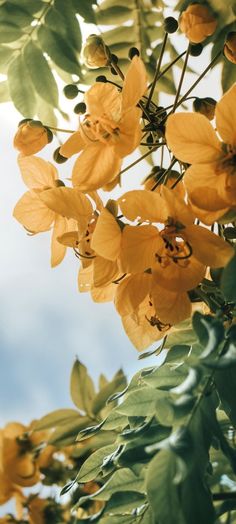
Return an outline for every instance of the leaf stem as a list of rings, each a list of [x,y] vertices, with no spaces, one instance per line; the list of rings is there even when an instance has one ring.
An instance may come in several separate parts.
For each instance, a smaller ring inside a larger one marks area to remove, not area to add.
[[[180,78],[179,83],[177,90],[176,95],[173,106],[172,111],[173,112],[175,112],[178,102],[181,90],[183,83],[184,78],[187,66],[190,50],[190,43],[189,45],[186,54],[184,62],[183,67]]]
[[[155,74],[151,87],[149,95],[146,106],[147,110],[148,109],[151,102],[151,101],[155,88],[158,78],[162,61],[166,45],[168,36],[168,33],[165,33],[164,39],[163,41],[161,50],[157,66]]]

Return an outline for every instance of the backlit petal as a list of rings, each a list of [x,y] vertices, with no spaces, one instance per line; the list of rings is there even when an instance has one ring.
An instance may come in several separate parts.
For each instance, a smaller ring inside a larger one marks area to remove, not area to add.
[[[151,296],[156,313],[161,322],[173,325],[178,323],[191,316],[191,303],[186,292],[172,292],[157,285],[152,288]]]
[[[91,290],[91,296],[94,302],[108,302],[113,301],[116,291],[116,284],[111,283],[106,286],[102,287],[93,287]]]
[[[46,231],[50,229],[53,222],[55,218],[55,213],[52,211],[44,204],[36,193],[28,191],[21,198],[17,203],[13,211],[13,215],[25,228],[31,232],[36,233]]]
[[[119,124],[119,136],[116,143],[114,147],[116,154],[121,157],[127,156],[129,154],[134,151],[139,144],[141,140],[142,135],[140,123],[141,114],[141,110],[137,107],[133,107],[126,112]]]
[[[214,161],[222,156],[221,147],[221,143],[218,139],[214,130],[208,119],[203,115],[195,113],[177,113],[168,117],[166,127],[166,139],[169,147],[175,156],[180,160],[187,163],[205,163]]]
[[[79,229],[82,231],[86,228],[88,221],[92,214],[93,210],[92,205],[89,199],[82,193],[76,188],[58,187],[59,188],[50,189],[42,192],[40,195],[41,200],[43,201],[48,208],[63,216],[67,218],[72,218],[78,221],[79,225]]]
[[[188,260],[188,264],[185,268],[182,262],[176,263],[172,261],[165,267],[163,267],[157,262],[153,270],[153,276],[158,285],[167,289],[173,292],[176,291],[185,291],[190,290],[197,286],[201,281],[205,274],[206,267],[192,256]]]
[[[142,303],[145,298],[149,293],[151,288],[152,278],[151,274],[143,273],[139,273],[141,274],[131,275],[122,280],[118,286],[115,298],[115,305],[118,312],[121,316],[125,316],[131,314]]]
[[[116,260],[114,261],[109,260],[104,258],[100,256],[96,256],[96,257],[93,262],[93,278],[94,286],[97,287],[101,287],[106,285],[110,283],[115,280],[117,279],[120,274],[120,273]]]
[[[110,260],[116,260],[119,256],[120,252],[121,234],[121,230],[116,220],[112,214],[105,208],[101,212],[97,221],[96,227],[93,234],[91,242],[91,246],[94,251],[99,255]]]
[[[132,60],[128,70],[126,76],[123,86],[122,95],[122,100],[123,102],[122,107],[123,111],[127,109],[132,106],[136,105],[145,93],[147,88],[147,75],[146,70],[144,64],[142,60],[139,56],[134,56]]]
[[[114,147],[109,145],[99,142],[86,148],[79,156],[74,165],[72,175],[72,181],[74,186],[77,187],[82,191],[89,191],[100,188],[113,179],[120,171],[121,160],[114,152]]]
[[[121,266],[123,271],[127,273],[138,273],[146,270],[155,264],[155,253],[162,251],[164,244],[157,228],[151,225],[146,225],[138,227],[134,226],[127,226],[123,230],[121,246]]]
[[[120,197],[118,201],[122,214],[128,219],[133,221],[139,219],[143,221],[158,222],[164,222],[168,216],[166,208],[165,203],[159,194],[146,190],[132,190],[134,191],[129,191]]]
[[[94,116],[100,117],[105,115],[116,122],[120,121],[121,114],[122,98],[121,94],[116,87],[108,83],[97,82],[85,93],[85,100],[87,107],[87,112]]]
[[[236,144],[236,90],[236,82],[223,96],[216,106],[216,112],[215,110],[216,118],[216,126],[219,133],[224,142],[235,146]]]
[[[185,228],[185,235],[189,242],[193,250],[193,255],[202,263],[211,267],[222,267],[226,265],[235,252],[232,246],[217,235],[205,228],[201,226],[191,225]]]
[[[168,217],[171,217],[175,221],[183,223],[185,225],[193,223],[195,217],[194,216],[190,207],[170,189],[163,185],[161,189],[162,200],[163,202],[162,206],[166,208],[165,211]]]
[[[29,189],[43,189],[47,187],[55,187],[55,181],[58,177],[56,168],[49,162],[46,161],[41,158],[34,156],[27,156],[18,155],[18,162],[23,180]]]
[[[73,155],[79,153],[85,146],[86,145],[81,135],[80,131],[77,131],[70,135],[70,136],[62,146],[61,146],[59,151],[61,155],[65,157],[65,158],[69,158]]]
[[[64,218],[59,215],[56,215],[53,230],[51,241],[51,267],[55,267],[61,263],[66,253],[66,246],[61,243],[57,240],[57,237],[64,234],[67,230],[67,219]]]
[[[91,290],[93,283],[93,266],[91,263],[88,267],[84,268],[80,268],[78,274],[78,288],[79,292],[87,292]]]
[[[122,323],[125,331],[130,340],[135,347],[138,351],[142,351],[148,347],[155,342],[163,338],[163,332],[159,330],[156,326],[151,326],[147,319],[151,317],[154,312],[153,308],[150,306],[149,301],[145,299],[136,312],[122,317]]]

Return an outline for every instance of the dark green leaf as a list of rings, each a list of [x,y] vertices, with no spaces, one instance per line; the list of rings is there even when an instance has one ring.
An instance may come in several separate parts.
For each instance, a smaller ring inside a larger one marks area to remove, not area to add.
[[[86,417],[82,417],[75,420],[73,420],[66,423],[65,422],[54,431],[49,439],[48,443],[51,444],[63,447],[70,444],[75,443],[78,432],[89,425],[89,419]]]
[[[158,391],[152,388],[144,387],[139,390],[132,392],[126,396],[125,400],[122,402],[118,408],[116,408],[118,412],[125,415],[142,416],[146,417],[146,416],[155,414],[156,404],[157,400],[166,394],[162,391]]]
[[[80,409],[85,412],[91,412],[91,405],[94,398],[95,394],[93,383],[90,377],[87,372],[87,368],[77,359],[74,364],[71,374],[70,387],[71,397],[75,405]]]
[[[41,50],[30,40],[24,49],[24,56],[26,64],[28,68],[28,75],[31,79],[37,93],[48,103],[54,107],[58,107],[58,90],[56,82],[47,61],[43,55]]]
[[[9,22],[3,21],[5,22],[0,21],[0,44],[3,43],[7,43],[12,42],[17,40],[24,34],[23,32],[16,24]]]
[[[33,118],[36,112],[37,102],[34,93],[34,88],[28,74],[28,69],[22,56],[19,54],[11,63],[9,67],[8,74],[9,91],[13,102],[18,111],[25,117]]]
[[[114,377],[113,380],[103,387],[95,397],[91,408],[93,413],[96,414],[100,412],[100,411],[106,404],[107,399],[115,392],[118,390],[123,390],[127,383],[125,376],[122,370],[119,370]]]
[[[191,347],[188,345],[175,345],[171,347],[171,348],[167,353],[165,361],[165,363],[174,362],[183,362],[188,355],[190,351]]]
[[[20,0],[20,7],[24,9],[26,11],[31,14],[34,14],[45,8],[45,2],[44,2],[41,0]],[[10,4],[18,7],[19,9],[19,0],[10,0]]]
[[[32,16],[22,7],[23,6],[18,4],[17,6],[11,2],[7,1],[0,9],[0,23],[4,23],[4,24],[10,20],[11,23],[19,27],[23,28],[30,25],[32,21]]]
[[[121,492],[115,492],[112,494],[110,499],[106,505],[104,513],[121,514],[133,510],[139,506],[143,505],[146,501],[145,496],[140,493],[136,492],[128,491],[123,491],[125,492],[119,491]],[[124,488],[125,490],[125,485]]]
[[[72,8],[71,9],[72,0],[67,0],[66,4],[63,0],[54,0],[54,5],[47,14],[44,21],[45,25],[57,32],[55,33],[60,34],[63,40],[70,47],[79,52],[81,51],[82,37],[79,23]]]
[[[51,59],[62,69],[72,74],[77,74],[78,76],[82,73],[77,59],[75,51],[70,46],[62,37],[62,36],[55,31],[43,25],[42,24],[38,31],[39,42],[43,52],[47,52]]]
[[[236,426],[236,405],[235,401],[236,383],[236,378],[235,367],[229,368],[224,369],[216,370],[214,378],[222,404],[223,408],[229,417],[233,425]]]
[[[77,482],[81,482],[83,483],[88,482],[95,479],[102,470],[104,459],[112,453],[117,449],[117,444],[113,444],[101,448],[96,451],[85,461],[80,470],[76,478]]]
[[[236,281],[235,277],[236,273],[236,254],[230,261],[224,270],[222,275],[221,284],[221,288],[226,300],[231,301],[236,301]]]
[[[76,13],[77,13],[84,18],[85,22],[90,23],[96,23],[95,14],[91,4],[96,2],[91,2],[87,0],[72,0],[73,7]]]

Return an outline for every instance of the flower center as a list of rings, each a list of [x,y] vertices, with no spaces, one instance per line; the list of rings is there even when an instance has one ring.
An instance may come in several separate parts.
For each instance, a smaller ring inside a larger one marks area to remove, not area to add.
[[[180,223],[176,222],[174,223],[173,219],[168,219],[167,224],[164,228],[160,233],[164,243],[164,248],[161,254],[156,253],[156,259],[159,264],[164,268],[168,266],[172,262],[182,267],[187,267],[189,264],[189,260],[192,254],[192,249],[189,243],[182,237],[181,231],[185,227]]]
[[[120,133],[119,126],[118,128],[117,123],[110,119],[105,115],[98,118],[95,118],[88,114],[85,118],[84,122],[81,125],[81,129],[85,140],[91,142],[95,142],[99,141],[106,144],[109,143],[113,144],[116,143]]]
[[[219,174],[223,171],[227,171],[227,174],[232,175],[236,174],[236,146],[229,145],[227,144],[223,144],[223,150],[225,154],[224,159],[220,160],[217,166],[217,171]]]

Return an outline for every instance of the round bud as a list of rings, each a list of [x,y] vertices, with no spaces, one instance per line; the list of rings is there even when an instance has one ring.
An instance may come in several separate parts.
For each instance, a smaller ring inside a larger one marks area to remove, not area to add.
[[[110,70],[113,75],[118,75],[117,71],[111,66]]]
[[[177,31],[178,27],[178,23],[176,19],[170,16],[164,19],[164,28],[165,32],[169,33],[173,33]]]
[[[225,56],[231,63],[236,64],[236,31],[232,31],[227,34],[224,45],[224,49],[223,51]]]
[[[90,68],[95,68],[104,67],[109,65],[111,61],[111,55],[109,49],[105,44],[102,38],[98,35],[92,34],[87,39],[85,44],[83,48],[83,55],[86,66]]]
[[[46,127],[45,128],[45,129],[47,133],[48,143],[52,142],[53,138],[53,134],[50,128]]]
[[[63,181],[59,179],[56,179],[55,182],[55,186],[58,187],[65,187],[65,185]],[[65,160],[67,160],[66,158]]]
[[[32,127],[44,127],[41,121],[37,120],[30,120],[28,123],[29,126]]]
[[[63,90],[65,96],[69,99],[73,99],[77,96],[79,91],[77,85],[73,84],[69,84],[65,86]]]
[[[128,57],[131,61],[133,57],[136,56],[140,56],[140,54],[139,50],[135,47],[131,47],[129,50],[128,55]]]
[[[18,124],[18,128],[19,127],[23,124],[28,123],[33,119],[29,118],[24,118],[26,119],[22,119]]]
[[[203,45],[201,43],[193,44],[191,43],[189,47],[189,53],[190,55],[195,57],[199,56],[202,52],[203,48]]]
[[[106,83],[107,81],[107,77],[106,79],[105,75],[100,75],[96,77],[95,81],[98,82]]]
[[[208,118],[209,120],[213,120],[215,116],[216,99],[215,101],[212,97],[199,98],[197,96],[193,102],[193,107],[194,111],[202,114]]]
[[[81,102],[77,104],[74,108],[74,113],[79,114],[84,114],[86,111],[86,104],[83,102]]]
[[[67,158],[62,156],[59,151],[60,151],[60,146],[54,151],[53,156],[53,158],[56,163],[61,164],[67,161],[68,160]],[[55,185],[59,186],[57,185],[63,185],[58,183]],[[58,180],[57,182],[59,182]]]

